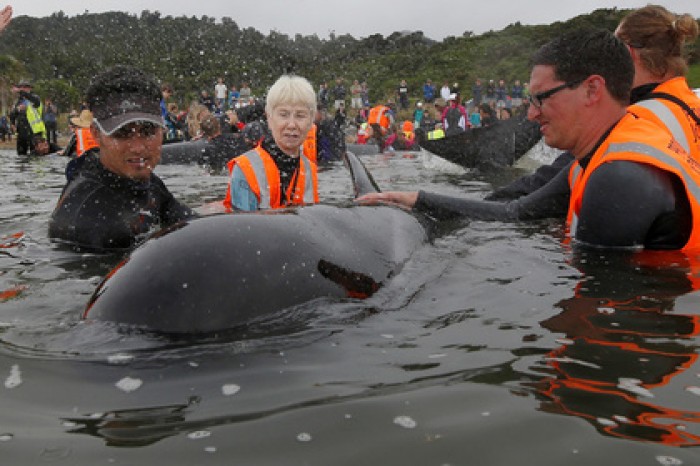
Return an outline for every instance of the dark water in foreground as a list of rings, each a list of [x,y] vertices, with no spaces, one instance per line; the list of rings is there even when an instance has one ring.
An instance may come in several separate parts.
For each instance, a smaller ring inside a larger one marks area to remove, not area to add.
[[[681,267],[648,268],[611,254],[574,254],[563,244],[559,223],[509,224],[477,222],[443,225],[435,242],[418,251],[393,280],[367,301],[318,301],[287,311],[233,339],[177,342],[121,331],[109,325],[79,322],[79,316],[96,285],[118,258],[74,255],[52,248],[46,237],[46,222],[64,182],[62,158],[21,161],[11,152],[0,152],[0,292],[4,292],[0,305],[0,465],[58,464],[63,465],[220,465],[583,465],[600,464],[661,465],[700,464],[700,367],[697,363],[700,297]],[[480,196],[493,180],[446,173],[416,158],[363,156],[382,189],[422,188]],[[222,197],[226,180],[193,167],[163,166],[157,170],[178,197],[193,206]],[[321,174],[322,197],[333,203],[347,203],[351,190],[346,170],[339,165]]]

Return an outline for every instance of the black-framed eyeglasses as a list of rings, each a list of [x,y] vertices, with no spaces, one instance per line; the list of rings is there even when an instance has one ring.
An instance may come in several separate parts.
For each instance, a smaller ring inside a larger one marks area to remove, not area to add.
[[[539,109],[542,107],[544,100],[552,96],[563,89],[576,87],[586,80],[583,78],[568,82],[563,84],[542,92],[532,95],[528,97],[529,102],[536,108]]]

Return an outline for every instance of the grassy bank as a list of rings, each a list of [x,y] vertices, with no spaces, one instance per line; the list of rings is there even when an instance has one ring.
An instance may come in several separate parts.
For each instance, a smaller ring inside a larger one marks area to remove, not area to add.
[[[687,77],[688,82],[691,88],[700,88],[700,63],[698,63],[690,66],[689,71]]]

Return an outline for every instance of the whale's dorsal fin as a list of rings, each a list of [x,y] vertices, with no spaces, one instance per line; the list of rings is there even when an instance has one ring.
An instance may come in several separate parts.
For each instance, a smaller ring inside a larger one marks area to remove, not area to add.
[[[364,165],[354,153],[347,151],[344,156],[345,163],[350,171],[356,198],[367,193],[381,192],[377,184],[370,173]]]

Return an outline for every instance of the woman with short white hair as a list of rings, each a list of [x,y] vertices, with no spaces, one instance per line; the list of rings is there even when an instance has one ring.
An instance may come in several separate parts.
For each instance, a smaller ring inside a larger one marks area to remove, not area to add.
[[[292,205],[312,204],[318,202],[317,171],[314,136],[308,137],[311,142],[305,143],[312,127],[316,110],[316,95],[309,81],[299,76],[283,75],[270,88],[267,96],[265,111],[269,130],[255,148],[229,162],[229,169],[231,177],[224,205],[230,208],[246,211],[281,208]]]

